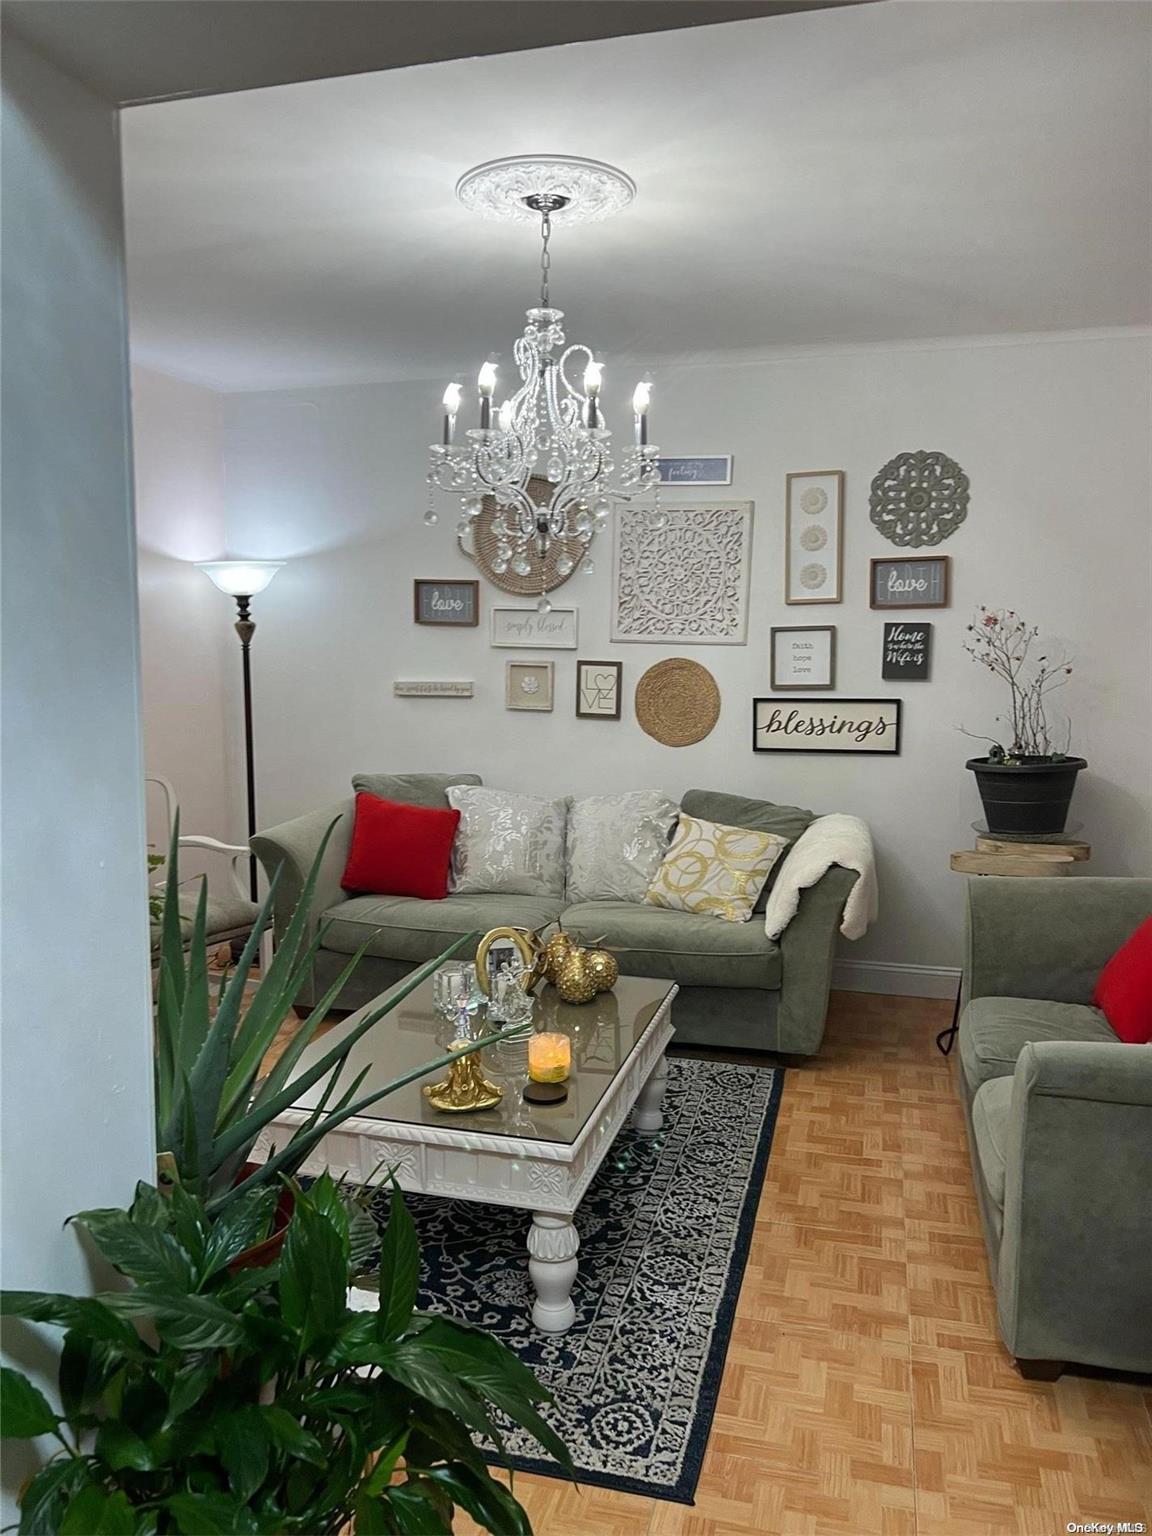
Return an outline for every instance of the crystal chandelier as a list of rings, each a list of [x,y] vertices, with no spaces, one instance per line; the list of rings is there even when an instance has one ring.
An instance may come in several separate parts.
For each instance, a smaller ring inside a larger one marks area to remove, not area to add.
[[[493,573],[531,576],[531,554],[537,555],[542,576],[538,609],[549,610],[544,570],[553,541],[564,541],[553,568],[561,580],[571,574],[578,559],[591,571],[590,544],[616,504],[649,497],[652,521],[660,525],[658,449],[647,441],[651,382],[642,379],[633,393],[633,443],[616,454],[600,405],[603,365],[583,344],[566,345],[562,311],[551,306],[549,284],[553,219],[574,221],[604,218],[630,202],[636,187],[624,173],[603,163],[568,157],[531,157],[489,162],[464,174],[456,188],[460,201],[487,217],[520,220],[539,218],[541,239],[541,301],[527,311],[527,325],[512,349],[520,385],[497,406],[498,369],[490,359],[478,372],[478,423],[457,440],[456,427],[463,393],[459,382],[450,383],[444,394],[442,440],[430,448],[428,525],[437,523],[436,491],[460,497],[459,537],[468,548],[482,510],[492,509]]]

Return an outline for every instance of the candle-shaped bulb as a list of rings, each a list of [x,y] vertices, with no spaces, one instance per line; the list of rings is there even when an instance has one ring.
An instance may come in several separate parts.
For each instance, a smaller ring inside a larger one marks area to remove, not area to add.
[[[478,376],[478,387],[481,398],[491,399],[495,389],[497,374],[494,364],[490,361],[486,361],[480,369]]]
[[[649,381],[642,380],[636,386],[632,400],[633,410],[636,415],[644,415],[648,411],[651,395],[651,385]]]
[[[446,387],[443,397],[443,404],[447,413],[454,416],[458,413],[462,394],[461,385],[454,380]]]
[[[587,364],[584,375],[584,386],[586,394],[591,398],[595,398],[599,393],[602,383],[603,365],[592,358]]]
[[[511,400],[505,400],[501,405],[498,412],[498,424],[501,431],[507,433],[511,432],[513,427],[513,406]]]

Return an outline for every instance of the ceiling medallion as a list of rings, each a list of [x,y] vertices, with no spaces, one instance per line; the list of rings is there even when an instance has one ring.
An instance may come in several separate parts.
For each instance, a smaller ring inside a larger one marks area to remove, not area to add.
[[[626,173],[606,163],[580,157],[546,155],[492,160],[467,171],[456,184],[456,195],[464,206],[488,219],[534,223],[540,216],[539,200],[544,197],[559,199],[552,216],[556,222],[572,223],[600,221],[626,208],[636,195],[636,185]]]
[[[922,450],[898,455],[885,465],[872,482],[870,498],[870,520],[884,536],[898,546],[918,547],[937,544],[954,532],[966,518],[969,499],[969,480],[958,464],[943,453]]]
[[[603,365],[586,345],[566,343],[562,312],[549,301],[552,220],[599,220],[629,204],[636,185],[624,173],[599,162],[555,155],[488,162],[465,174],[456,187],[461,201],[488,217],[539,220],[541,243],[539,304],[527,310],[527,325],[511,349],[520,381],[498,405],[495,398],[500,373],[492,357],[481,366],[477,379],[478,425],[455,437],[464,390],[457,380],[444,391],[441,441],[430,448],[426,525],[436,524],[435,492],[455,493],[459,498],[458,538],[465,551],[501,586],[510,577],[533,581],[540,612],[551,608],[546,591],[569,577],[580,561],[590,571],[589,545],[617,504],[648,498],[654,526],[667,525],[659,505],[659,450],[647,440],[651,383],[641,379],[632,396],[633,442],[614,451],[600,404]]]

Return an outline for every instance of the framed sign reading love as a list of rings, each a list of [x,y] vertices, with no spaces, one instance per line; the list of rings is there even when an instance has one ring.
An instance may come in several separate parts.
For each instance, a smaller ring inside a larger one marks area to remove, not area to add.
[[[900,751],[901,719],[901,701],[896,699],[780,699],[768,697],[754,699],[753,750],[761,752],[845,753],[895,755]]]
[[[950,601],[950,556],[933,556],[921,558],[875,558],[871,560],[870,605],[872,609],[947,607]]]
[[[428,625],[452,625],[475,627],[479,621],[479,582],[474,580],[444,581],[417,579],[414,583],[414,617],[416,623]]]

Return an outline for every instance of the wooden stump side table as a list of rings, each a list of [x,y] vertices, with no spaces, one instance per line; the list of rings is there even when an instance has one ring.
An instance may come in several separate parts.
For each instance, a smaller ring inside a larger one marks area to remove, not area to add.
[[[1018,838],[992,835],[977,828],[974,850],[954,851],[950,857],[950,870],[968,875],[1025,878],[1051,878],[1067,876],[1076,864],[1089,860],[1091,853],[1090,845],[1074,835],[1062,834],[1030,839],[1025,836]],[[958,1030],[963,979],[961,975],[951,1024],[936,1036],[936,1045],[947,1056],[952,1050]]]

